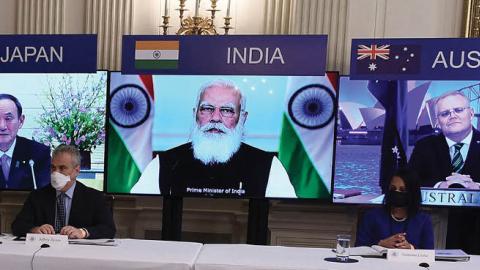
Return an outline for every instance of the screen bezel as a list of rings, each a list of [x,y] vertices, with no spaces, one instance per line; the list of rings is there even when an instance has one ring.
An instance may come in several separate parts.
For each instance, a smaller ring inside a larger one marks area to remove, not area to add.
[[[110,71],[105,69],[98,69],[93,73],[75,73],[71,72],[65,73],[2,73],[5,74],[14,74],[19,75],[23,74],[28,75],[40,75],[63,74],[73,74],[71,75],[80,74],[96,74],[100,72],[105,72],[106,76],[106,80],[105,89],[106,89],[105,96],[105,102],[104,106],[108,105],[107,104],[108,92],[110,80]],[[104,193],[106,188],[105,184],[106,178],[106,159],[105,159],[107,151],[107,146],[106,144],[107,140],[106,132],[105,134],[105,142],[104,140],[105,146],[103,156],[104,161],[103,164],[103,171],[104,175],[102,183],[102,189],[103,190],[99,191]],[[10,189],[0,188],[0,192],[30,192],[36,190],[34,189]],[[104,116],[105,123],[103,128],[106,131],[108,116],[105,109],[105,118]],[[49,146],[50,150],[50,157],[53,150],[52,146]],[[43,188],[39,187],[38,186],[37,191]],[[44,186],[47,187],[48,185]],[[31,138],[26,138],[29,139]]]
[[[380,206],[384,205],[384,203],[358,202],[341,202],[335,201],[334,197],[335,179],[332,182],[332,204],[336,205],[351,206],[367,206],[371,207]],[[469,208],[480,208],[480,204],[478,205],[454,205],[432,204],[424,204],[422,201],[421,206],[423,208],[433,208],[431,209],[440,208],[452,208],[456,209]],[[350,75],[339,75],[339,88],[341,88],[340,84],[343,78],[350,78]],[[441,81],[439,80],[412,80],[415,81]],[[340,106],[340,93],[338,96],[338,106]],[[339,127],[338,123],[337,121],[336,131],[337,133]],[[480,195],[480,190],[469,190],[471,191],[478,192]],[[422,187],[420,187],[420,191],[422,192]],[[362,81],[370,81],[368,80],[359,80]],[[440,191],[445,189],[437,189]],[[342,92],[346,91],[344,88]],[[335,157],[335,164],[337,161]],[[450,80],[453,81],[459,81],[457,80]],[[408,147],[414,147],[413,145]],[[468,79],[464,81],[469,81]],[[425,188],[432,189],[427,187]],[[336,150],[335,155],[336,157]],[[382,194],[378,195],[381,196]],[[449,80],[444,80],[447,81]]]
[[[332,141],[333,146],[332,153],[332,168],[330,186],[330,195],[326,198],[295,198],[273,197],[243,197],[239,198],[225,197],[221,197],[213,196],[215,197],[201,196],[183,196],[183,198],[194,198],[217,199],[230,199],[234,200],[243,199],[262,199],[288,201],[303,201],[320,203],[325,204],[332,204],[333,196],[333,188],[335,173],[336,138],[337,134],[338,110],[338,106],[340,87],[340,75],[338,71],[326,71],[325,76],[328,74],[335,74],[335,80],[332,85],[336,86],[335,104],[333,122],[334,120],[334,129]],[[161,197],[166,196],[163,194],[128,193],[112,192],[108,191],[108,173],[105,168],[104,186],[104,192],[111,195],[134,196],[144,196]],[[111,76],[109,76],[106,110],[107,116],[107,121],[109,121],[110,110],[109,106],[110,102],[110,82]],[[105,167],[108,168],[108,140],[110,135],[108,129],[106,129]],[[120,71],[110,71],[110,73],[120,73]],[[151,75],[154,76],[172,76],[170,75],[158,75]],[[154,158],[156,152],[152,152],[152,158]],[[278,156],[278,152],[272,152],[277,156]],[[195,75],[183,75],[186,76],[197,76]],[[211,75],[214,76],[223,76],[221,75]],[[225,75],[228,76],[236,76],[234,75]],[[248,75],[252,77],[256,75]]]

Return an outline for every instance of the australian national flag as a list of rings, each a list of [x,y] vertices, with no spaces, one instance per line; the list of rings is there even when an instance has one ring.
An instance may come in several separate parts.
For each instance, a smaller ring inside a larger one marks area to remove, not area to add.
[[[391,45],[385,44],[383,45],[373,44],[367,45],[358,45],[356,50],[356,68],[358,74],[417,74],[420,70],[420,59],[421,45]]]
[[[384,194],[388,190],[390,181],[395,171],[406,166],[407,164],[406,152],[408,145],[408,133],[407,112],[407,86],[406,81],[370,81],[367,86],[368,90],[372,93],[385,109],[385,118],[383,138],[381,150],[380,175],[379,184]]]

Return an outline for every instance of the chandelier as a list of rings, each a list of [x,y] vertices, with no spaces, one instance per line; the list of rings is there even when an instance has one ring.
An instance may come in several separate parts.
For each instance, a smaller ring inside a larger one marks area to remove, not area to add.
[[[185,0],[179,0],[179,6],[175,10],[179,11],[180,26],[176,34],[179,35],[218,35],[214,22],[216,12],[220,11],[222,10],[217,9],[217,4],[218,0],[210,0],[210,8],[205,11],[210,11],[210,16],[204,17],[200,16],[200,0],[195,0],[195,12],[193,17],[190,16],[184,17],[184,12],[189,10],[185,8]],[[163,31],[163,35],[167,35],[169,26],[169,6],[168,4],[169,0],[164,0],[164,8],[163,23],[160,27]],[[228,0],[226,14],[224,18],[224,26],[220,28],[224,29],[224,34],[228,35],[229,30],[231,29],[230,24],[232,17],[230,17],[230,10],[231,0]]]

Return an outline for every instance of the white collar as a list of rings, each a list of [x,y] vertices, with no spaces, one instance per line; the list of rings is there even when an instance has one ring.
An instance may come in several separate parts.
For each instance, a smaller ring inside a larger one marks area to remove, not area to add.
[[[470,130],[470,133],[460,142],[459,143],[463,143],[465,145],[470,145],[473,137],[473,130]],[[445,138],[447,142],[449,148],[450,148],[454,145],[458,143],[454,141],[450,139],[446,136],[445,137]]]
[[[9,149],[5,152],[4,152],[0,150],[0,157],[5,154],[11,159],[12,159],[14,150],[15,149],[16,141],[16,136],[12,144]]]
[[[408,217],[400,218],[396,218],[392,213],[391,215],[392,219],[393,219],[398,222],[402,222],[406,220],[407,218]]]
[[[73,198],[74,190],[76,186],[76,180],[75,180],[72,185],[68,190],[64,192],[66,196],[70,198],[71,199]],[[57,196],[61,193],[63,192],[56,190],[56,194]]]

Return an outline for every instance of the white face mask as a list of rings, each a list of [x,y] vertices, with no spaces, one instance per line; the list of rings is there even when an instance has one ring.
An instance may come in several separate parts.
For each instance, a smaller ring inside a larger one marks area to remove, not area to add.
[[[59,191],[64,188],[66,184],[70,181],[70,177],[66,175],[64,175],[56,171],[52,173],[51,174],[51,183],[52,187]]]

